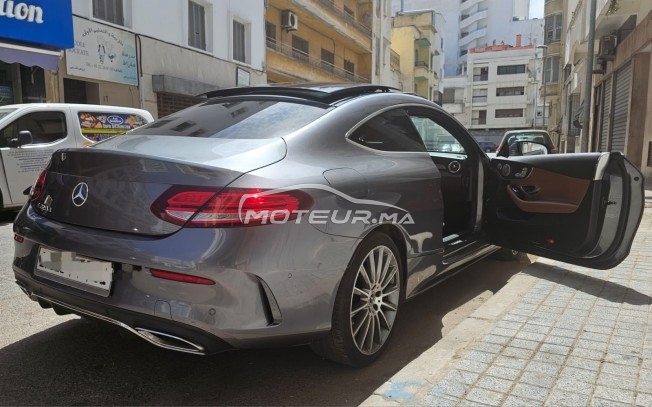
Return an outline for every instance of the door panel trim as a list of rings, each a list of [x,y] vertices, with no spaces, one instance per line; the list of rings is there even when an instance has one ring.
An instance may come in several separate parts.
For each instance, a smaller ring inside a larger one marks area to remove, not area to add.
[[[575,212],[584,199],[591,183],[589,180],[575,178],[555,173],[537,168],[533,168],[526,179],[512,179],[506,187],[508,195],[517,206],[523,211],[533,213],[556,213],[565,214]],[[534,191],[529,194],[525,191]]]

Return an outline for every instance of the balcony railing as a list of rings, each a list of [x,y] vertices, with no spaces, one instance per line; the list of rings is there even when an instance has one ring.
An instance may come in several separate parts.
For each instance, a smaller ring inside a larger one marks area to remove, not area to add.
[[[391,50],[390,57],[390,66],[392,70],[399,71],[400,69],[400,54],[393,50]]]
[[[321,4],[332,10],[335,13],[362,32],[366,35],[371,35],[371,29],[362,23],[357,20],[351,15],[346,12],[342,9],[337,8],[335,4],[330,0],[319,0]]]
[[[486,118],[473,118],[472,121],[472,125],[485,125],[486,123]]]
[[[428,68],[428,62],[424,61],[415,61],[415,67],[423,67]]]
[[[473,80],[474,82],[479,81],[488,81],[488,74],[482,74],[478,75],[474,75],[473,77]]]
[[[473,96],[472,99],[473,102],[476,103],[486,103],[487,101],[487,96]]]
[[[308,54],[289,45],[274,41],[268,37],[267,40],[268,48],[273,50],[276,52],[311,66],[317,68],[344,79],[355,82],[368,83],[369,79],[351,72],[318,58],[312,57]]]

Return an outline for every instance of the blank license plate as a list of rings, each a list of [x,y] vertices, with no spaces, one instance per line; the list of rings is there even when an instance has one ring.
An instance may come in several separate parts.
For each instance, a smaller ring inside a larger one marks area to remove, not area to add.
[[[109,297],[113,275],[112,263],[108,262],[91,259],[78,255],[73,252],[64,252],[40,247],[39,254],[35,272],[36,275],[50,280],[101,296]]]

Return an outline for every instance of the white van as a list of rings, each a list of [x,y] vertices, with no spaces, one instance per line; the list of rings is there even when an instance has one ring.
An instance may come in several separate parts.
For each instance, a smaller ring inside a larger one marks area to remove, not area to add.
[[[53,152],[61,148],[84,147],[93,143],[153,121],[152,115],[145,110],[132,108],[100,105],[50,103],[46,104],[21,104],[0,106],[0,211],[8,209],[19,209],[27,200],[25,193],[48,163]]]

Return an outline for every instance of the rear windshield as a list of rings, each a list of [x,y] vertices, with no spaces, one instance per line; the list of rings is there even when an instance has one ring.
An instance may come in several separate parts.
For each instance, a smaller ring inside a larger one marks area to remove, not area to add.
[[[178,136],[232,139],[266,139],[284,136],[305,126],[325,114],[329,109],[312,105],[270,100],[239,100],[230,102],[218,101],[209,101],[162,118],[129,133],[132,134]]]
[[[535,132],[521,132],[517,133],[513,133],[508,136],[508,141],[529,141],[549,144],[550,140],[549,136],[545,133]]]

